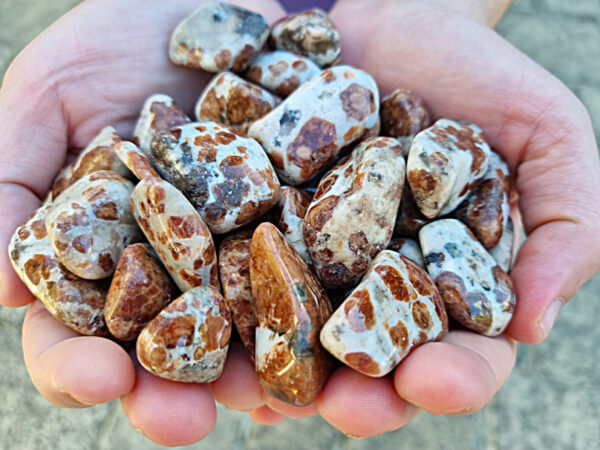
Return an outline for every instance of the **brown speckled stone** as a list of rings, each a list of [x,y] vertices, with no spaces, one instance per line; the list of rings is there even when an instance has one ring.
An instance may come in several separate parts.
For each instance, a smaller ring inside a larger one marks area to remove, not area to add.
[[[223,2],[209,1],[184,19],[176,28],[171,37],[169,49],[169,57],[174,64],[215,72],[229,70],[240,72],[246,69],[254,57],[263,46],[269,35],[269,26],[267,21],[263,16],[248,10]]]
[[[419,234],[420,242],[427,265],[427,271],[435,282],[443,298],[449,314],[456,320],[469,329],[487,336],[497,336],[505,329],[512,317],[516,301],[515,291],[510,278],[464,224],[455,219],[446,219],[433,222],[423,227]]]
[[[390,242],[387,248],[396,252],[412,260],[416,264],[423,269],[425,269],[425,263],[421,249],[418,241],[412,239],[406,238],[395,238]]]
[[[322,9],[314,8],[309,10],[288,16],[275,23],[272,28],[269,43],[272,48],[284,49],[309,58],[316,62],[320,67],[334,64],[339,61],[341,52],[339,32],[333,22]]]
[[[134,187],[132,183],[116,173],[102,170],[86,175],[70,186],[52,203],[46,215],[46,228],[58,259],[72,272],[85,279],[100,279],[112,275],[122,252],[127,245],[140,239],[141,233],[130,210],[128,202]]]
[[[512,267],[514,246],[514,239],[515,235],[513,223],[509,216],[506,226],[503,231],[501,238],[497,245],[489,250],[490,255],[495,259],[498,264],[505,272],[509,273]]]
[[[311,201],[312,196],[303,190],[288,186],[282,187],[280,200],[274,209],[275,215],[275,223],[290,244],[299,254],[307,264],[311,265],[312,263],[303,237],[302,230],[304,218]]]
[[[308,405],[316,399],[328,378],[332,367],[330,358],[319,342],[320,329],[331,313],[331,306],[326,294],[314,274],[275,226],[269,223],[263,223],[256,230],[252,238],[250,264],[251,281],[257,319],[256,340],[256,366],[259,380],[264,390],[270,395],[282,401],[298,406]]]
[[[131,209],[139,225],[178,287],[184,292],[198,286],[211,286],[219,290],[218,270],[216,252],[212,237],[208,228],[198,213],[181,192],[165,181],[158,178],[146,178],[138,183],[130,199]]]
[[[252,294],[249,265],[252,230],[246,230],[227,237],[221,242],[219,250],[219,269],[224,298],[242,342],[253,364],[255,360],[255,339],[256,319]]]
[[[109,330],[113,336],[121,340],[128,341],[136,338],[145,325],[157,315],[170,301],[175,288],[169,276],[153,254],[150,245],[139,243],[128,246],[123,252],[115,270],[107,297],[104,309],[105,320]]]
[[[441,339],[448,332],[448,319],[439,293],[429,276],[409,259],[389,250],[385,250],[379,254],[361,282],[352,293],[333,314],[321,330],[320,339],[324,347],[338,359],[359,372],[372,377],[381,377],[388,373],[415,348],[427,342]]]
[[[251,124],[268,113],[280,103],[280,99],[276,97],[264,89],[245,80],[230,72],[224,72],[215,76],[205,88],[198,100],[195,107],[195,115],[199,122],[212,121],[229,125],[245,133]]]
[[[421,212],[415,202],[410,188],[406,186],[403,192],[394,230],[394,237],[405,237],[418,238],[418,233],[421,228],[430,221]]]
[[[283,101],[281,105],[253,124],[248,131],[249,135],[259,141],[269,156],[280,177],[293,185],[305,183],[325,169],[332,166],[344,147],[358,140],[375,127],[378,120],[379,96],[377,87],[373,78],[365,72],[349,66],[337,66],[323,71],[302,85]]]
[[[216,380],[222,373],[229,345],[231,330],[230,315],[222,296],[215,290],[209,287],[202,286],[187,291],[170,304],[143,329],[138,338],[136,348],[138,359],[142,366],[159,377],[182,382],[205,383]]]
[[[382,125],[382,135],[398,138],[412,138],[419,132],[431,125],[431,119],[422,99],[411,91],[403,89],[397,89],[382,99],[380,113]],[[410,147],[408,144],[405,148],[406,156]],[[406,139],[402,143],[408,143]]]
[[[39,299],[53,316],[74,330],[85,335],[104,335],[108,333],[104,319],[104,309],[107,287],[105,281],[93,281],[85,280],[68,271],[55,255],[54,250],[46,232],[45,217],[50,205],[44,205],[28,218],[24,222],[14,233],[9,244],[9,254],[12,265],[19,276],[35,297]]]
[[[161,132],[156,134],[151,145],[151,161],[163,177],[181,191],[196,208],[213,233],[220,234],[242,227],[262,215],[278,202],[280,194],[280,184],[266,154],[258,143],[244,134],[228,126],[214,122],[192,123]]]
[[[139,179],[150,177],[160,177],[142,151],[134,144],[128,141],[122,141],[115,145],[114,150],[118,157],[129,170]]]
[[[401,147],[396,139],[385,137],[376,137],[363,142],[346,158],[323,177],[304,218],[303,231],[304,240],[309,251],[315,271],[324,285],[330,288],[340,288],[354,286],[366,271],[370,263],[380,251],[386,248],[392,236],[394,224],[404,185],[405,165]]]

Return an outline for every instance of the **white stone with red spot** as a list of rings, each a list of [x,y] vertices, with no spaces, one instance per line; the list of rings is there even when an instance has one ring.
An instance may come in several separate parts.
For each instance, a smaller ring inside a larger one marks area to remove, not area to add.
[[[64,265],[58,260],[46,231],[45,220],[50,204],[45,204],[29,217],[24,222],[14,233],[9,244],[9,254],[11,262],[16,272],[34,296],[38,298],[50,313],[63,323],[78,332],[85,335],[107,335],[107,330],[104,319],[104,307],[108,285],[103,281],[92,281],[83,279],[68,271]]]
[[[378,123],[379,95],[375,80],[367,73],[349,66],[337,66],[321,72],[298,88],[275,109],[250,127],[248,134],[259,141],[268,154],[278,174],[292,185],[304,183],[333,165],[343,148],[368,134]]]
[[[275,209],[276,214],[275,219],[276,225],[285,237],[287,241],[298,253],[307,264],[311,266],[312,262],[308,250],[304,241],[302,230],[305,215],[311,201],[312,196],[303,190],[289,186],[282,187],[280,199]]]
[[[182,193],[164,180],[157,178],[144,178],[134,189],[130,202],[132,212],[140,227],[180,290],[184,292],[199,286],[211,286],[219,290],[217,259],[215,247],[210,231],[198,213]]]
[[[400,254],[405,256],[410,259],[416,264],[423,269],[425,269],[425,263],[421,249],[420,245],[416,240],[408,238],[395,238],[388,244],[388,249],[398,252]]]
[[[308,58],[283,50],[276,50],[269,53],[262,52],[253,60],[245,74],[245,78],[282,97],[286,97],[301,85],[320,72],[321,68]]]
[[[310,58],[321,66],[333,65],[339,61],[341,52],[339,32],[333,22],[323,10],[319,8],[312,9],[288,16],[275,23],[272,28],[269,42],[272,48],[284,49]]]
[[[467,328],[487,336],[497,336],[505,329],[512,317],[516,301],[514,289],[511,279],[465,225],[455,219],[442,219],[424,226],[418,234],[427,266],[427,271],[435,282],[443,298],[449,314]]]
[[[280,103],[280,99],[261,87],[249,82],[230,72],[224,72],[214,76],[205,88],[199,98],[195,106],[195,116],[199,122],[212,121],[229,125],[241,131],[246,132],[251,124],[268,113]]]
[[[405,164],[401,146],[395,138],[377,137],[364,141],[346,158],[323,177],[304,218],[303,234],[315,271],[325,286],[331,288],[343,288],[355,285],[366,271],[369,265],[378,253],[386,248],[391,238],[404,184]]]
[[[139,179],[150,177],[160,177],[140,148],[133,143],[128,141],[122,141],[115,145],[114,150],[118,157],[129,170]]]
[[[412,142],[407,161],[407,177],[416,203],[423,214],[428,218],[439,216],[452,212],[467,196],[487,171],[491,149],[483,138],[481,131],[476,125],[447,119],[440,119],[430,127],[417,134]]]
[[[162,378],[189,383],[206,383],[218,379],[222,372],[227,355],[231,331],[231,319],[223,298],[217,291],[209,287],[198,287],[184,293],[170,304],[142,330],[137,340],[136,348],[138,359],[142,366],[152,373]]]
[[[280,185],[269,159],[259,144],[253,139],[231,127],[213,122],[192,123],[166,130],[155,135],[151,145],[151,161],[163,177],[183,193],[196,208],[213,233],[222,234],[243,226],[261,216],[277,203],[280,195]]]
[[[146,155],[149,149],[152,138],[157,132],[187,123],[191,122],[191,120],[177,102],[171,97],[165,94],[158,93],[151,96],[146,99],[142,108],[133,133],[133,140]]]
[[[209,1],[185,18],[176,28],[171,37],[169,48],[169,58],[175,64],[215,72],[230,70],[237,72],[245,70],[253,58],[263,46],[269,36],[269,26],[267,20],[262,16],[254,12],[223,2]]]
[[[427,274],[409,259],[390,250],[385,250],[378,255],[361,282],[326,322],[321,331],[320,340],[324,347],[338,359],[359,372],[372,377],[380,377],[386,375],[415,348],[423,343],[441,339],[448,331],[448,321],[439,292]]]
[[[502,236],[496,246],[489,250],[490,254],[504,271],[508,273],[510,272],[512,265],[515,233],[514,232],[514,226],[512,221],[509,216],[506,226],[503,231]]]
[[[46,216],[46,228],[57,257],[70,271],[83,278],[95,280],[110,276],[114,271],[121,254],[125,247],[141,238],[141,233],[129,208],[128,201],[134,187],[130,181],[111,171],[97,171],[83,177],[64,191],[51,205]]]

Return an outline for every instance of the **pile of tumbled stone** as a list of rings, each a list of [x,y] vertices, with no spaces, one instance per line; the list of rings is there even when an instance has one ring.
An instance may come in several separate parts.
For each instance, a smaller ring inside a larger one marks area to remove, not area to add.
[[[23,281],[57,319],[84,335],[110,336],[122,342],[137,340],[137,357],[142,365],[157,376],[185,382],[211,382],[221,375],[234,323],[266,392],[290,404],[305,405],[315,400],[335,364],[332,356],[368,376],[385,376],[418,345],[441,338],[448,332],[448,313],[459,326],[490,336],[499,335],[511,319],[516,297],[508,274],[514,232],[508,216],[509,171],[504,161],[490,149],[477,125],[442,118],[432,125],[421,98],[400,88],[380,102],[375,79],[360,69],[336,64],[340,56],[339,33],[324,12],[315,9],[285,18],[272,27],[269,42],[274,52],[261,51],[270,33],[264,16],[223,3],[210,1],[180,23],[172,35],[169,54],[173,63],[217,73],[196,102],[196,123],[168,95],[154,94],[145,101],[131,142],[122,140],[112,127],[105,128],[57,178],[44,204],[15,231],[9,250],[12,263]]]

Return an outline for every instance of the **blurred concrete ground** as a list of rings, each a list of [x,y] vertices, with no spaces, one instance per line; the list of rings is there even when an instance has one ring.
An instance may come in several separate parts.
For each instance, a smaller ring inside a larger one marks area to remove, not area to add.
[[[367,449],[371,448],[410,449],[600,449],[600,329],[597,324],[600,316],[600,274],[584,286],[564,309],[549,339],[539,346],[520,346],[516,369],[506,384],[486,408],[474,415],[462,417],[440,417],[422,413],[408,426],[401,430],[365,440],[354,440],[341,434],[319,418],[289,419],[274,427],[263,427],[254,423],[245,415],[220,407],[216,428],[205,440],[187,448],[194,449]],[[21,353],[20,326],[24,311],[0,308],[0,344],[2,359],[0,372],[0,449],[12,450],[55,449],[90,449],[107,450],[159,448],[130,427],[117,402],[84,410],[64,410],[50,404],[39,395],[28,378]],[[595,126],[596,136],[600,138],[600,0],[517,0],[498,28],[501,34],[556,75],[574,91],[588,108]],[[61,14],[79,2],[75,0],[0,0],[0,77],[21,48]]]

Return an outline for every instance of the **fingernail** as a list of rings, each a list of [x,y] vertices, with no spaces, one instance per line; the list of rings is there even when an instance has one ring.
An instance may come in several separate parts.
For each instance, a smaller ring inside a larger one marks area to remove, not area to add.
[[[557,316],[564,303],[564,299],[560,298],[551,303],[546,310],[540,324],[543,334],[544,338],[546,338],[550,332],[553,326]]]

